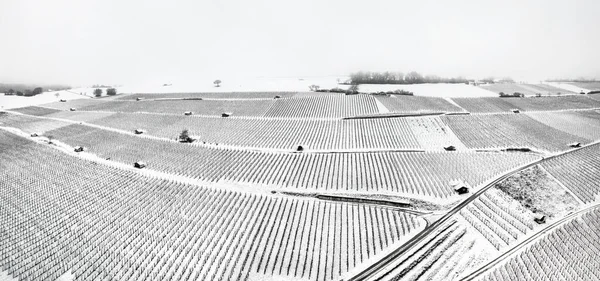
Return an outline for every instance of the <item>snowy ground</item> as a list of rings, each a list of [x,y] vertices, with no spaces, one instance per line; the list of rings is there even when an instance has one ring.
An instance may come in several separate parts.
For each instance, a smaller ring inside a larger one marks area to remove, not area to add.
[[[329,76],[327,77],[284,78],[255,78],[251,79],[233,78],[219,78],[222,82],[219,87],[215,87],[214,80],[199,79],[194,81],[167,81],[164,83],[133,84],[116,88],[119,93],[165,93],[188,92],[257,92],[264,91],[268,92],[277,91],[295,91],[308,92],[310,85],[318,85],[322,88],[333,88],[337,87],[338,81],[343,82],[349,77],[339,76]],[[166,83],[169,86],[162,86]]]
[[[36,96],[31,97],[17,96],[14,95],[8,96],[0,94],[0,109],[7,109],[49,103],[59,101],[60,99],[64,99],[68,100],[73,99],[89,98],[89,97],[72,92],[66,91],[58,91],[54,92],[46,92]]]
[[[560,88],[571,91],[577,93],[583,92],[587,92],[590,90],[588,89],[581,88],[571,84],[555,82],[545,82],[545,84],[559,88]]]
[[[309,91],[309,85],[318,85],[322,89],[327,89],[336,88],[347,89],[350,85],[338,85],[338,81],[343,82],[347,80],[347,77],[335,77],[302,78],[267,78],[222,80],[221,87],[215,87],[212,81],[200,81],[177,83],[173,83],[169,86],[163,86],[163,84],[130,85],[117,88],[118,92],[123,93],[162,93],[185,92],[245,92],[268,91],[297,91],[302,92]],[[446,97],[494,97],[498,94],[477,87],[463,84],[421,84],[409,85],[387,84],[363,84],[359,86],[359,92],[370,92],[391,91],[402,89],[410,91],[419,96]]]
[[[415,84],[409,85],[387,84],[364,84],[359,86],[359,92],[369,92],[392,91],[400,89],[413,92],[415,96],[444,97],[497,97],[496,93],[471,85],[461,84],[453,84],[440,83],[436,84]]]

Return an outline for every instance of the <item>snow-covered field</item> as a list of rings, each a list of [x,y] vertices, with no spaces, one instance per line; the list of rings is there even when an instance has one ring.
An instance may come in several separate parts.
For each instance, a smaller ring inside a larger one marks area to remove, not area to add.
[[[245,92],[268,91],[297,91],[302,92],[309,91],[309,85],[318,85],[322,89],[327,89],[336,88],[346,89],[350,87],[349,85],[338,85],[338,78],[340,82],[346,81],[349,77],[335,77],[300,78],[267,78],[245,79],[231,79],[233,80],[222,79],[221,87],[215,87],[213,81],[201,80],[190,82],[173,83],[169,86],[163,86],[163,84],[131,85],[116,88],[119,93],[162,93],[185,92]],[[359,86],[359,91],[364,92],[372,92],[391,91],[402,89],[410,91],[419,96],[444,97],[494,97],[498,94],[477,87],[463,84],[421,84],[409,85],[387,84],[363,84]]]
[[[64,99],[68,100],[73,99],[90,98],[87,96],[78,94],[73,92],[65,91],[56,91],[54,92],[46,92],[36,96],[29,97],[10,95],[12,96],[7,96],[3,94],[0,94],[0,109],[8,109],[42,104],[54,102]]]
[[[543,84],[545,84],[559,88],[560,88],[571,91],[577,93],[583,92],[587,92],[590,90],[588,89],[581,88],[571,84],[555,82],[546,82]]]
[[[371,92],[392,91],[400,89],[413,92],[415,96],[444,97],[497,97],[496,93],[471,85],[461,84],[452,84],[440,83],[438,84],[415,84],[409,85],[387,84],[364,84],[359,86],[359,91],[364,92]]]
[[[118,93],[165,93],[188,92],[268,92],[281,91],[308,92],[310,85],[318,85],[322,88],[333,88],[337,87],[338,80],[343,83],[349,77],[340,76],[338,77],[330,76],[328,77],[283,78],[257,78],[249,79],[233,78],[229,79],[225,78],[221,78],[222,83],[217,87],[213,84],[214,80],[199,79],[194,81],[165,81],[165,83],[160,83],[134,84],[117,87]],[[169,84],[169,86],[162,86],[165,84]]]

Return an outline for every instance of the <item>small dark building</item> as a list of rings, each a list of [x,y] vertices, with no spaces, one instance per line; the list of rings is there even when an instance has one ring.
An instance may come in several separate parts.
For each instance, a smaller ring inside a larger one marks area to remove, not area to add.
[[[455,181],[451,181],[450,184],[455,191],[456,192],[460,195],[461,194],[469,193],[470,187],[470,186],[463,181],[461,180],[457,180]]]
[[[141,134],[145,133],[145,130],[139,129],[134,130],[134,133],[137,134]]]
[[[546,222],[546,216],[540,216],[542,217],[534,218],[534,221],[538,224],[545,224]]]
[[[60,99],[60,102],[66,102],[66,100],[64,99]]]
[[[84,148],[80,146],[76,146],[74,149],[75,152],[83,152],[84,150]]]
[[[33,137],[37,137],[40,136],[36,133],[33,133],[29,136]]]
[[[222,113],[221,117],[229,117],[233,114],[229,112],[225,112],[223,113]]]
[[[278,99],[282,97],[278,95],[277,94],[274,98],[274,99]]]
[[[581,143],[579,142],[575,142],[568,144],[569,147],[578,148],[576,147],[581,147]]]
[[[141,101],[142,99],[143,98],[140,97],[136,98],[136,101]]]
[[[191,115],[194,113],[190,111],[186,111],[185,113],[184,111],[184,115]]]
[[[520,110],[518,109],[512,109],[511,111],[514,113],[520,113]]]
[[[456,150],[455,146],[449,145],[448,146],[444,146],[444,150],[449,151],[454,151]]]
[[[76,108],[70,108],[70,111],[76,111]]]
[[[145,162],[139,161],[134,163],[134,167],[140,169],[145,168],[147,166]]]
[[[304,150],[303,146],[298,146],[296,149],[297,152],[301,152],[304,151]]]

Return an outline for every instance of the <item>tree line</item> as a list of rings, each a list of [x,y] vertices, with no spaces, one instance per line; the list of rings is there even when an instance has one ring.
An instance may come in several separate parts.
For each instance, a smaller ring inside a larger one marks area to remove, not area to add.
[[[415,71],[412,71],[405,74],[401,72],[381,72],[359,71],[360,72],[351,73],[349,84],[411,84],[434,83],[468,83],[468,80],[463,77],[446,78],[435,75],[423,75]]]
[[[5,93],[5,95],[33,96],[44,92],[44,89],[61,90],[70,89],[70,86],[56,84],[54,85],[43,85],[21,84],[10,84],[0,83],[0,93]]]
[[[42,87],[37,87],[32,90],[28,89],[26,89],[22,91],[19,90],[15,91],[15,90],[11,88],[6,91],[5,90],[5,95],[9,95],[24,96],[28,97],[37,95],[43,93],[44,91]]]

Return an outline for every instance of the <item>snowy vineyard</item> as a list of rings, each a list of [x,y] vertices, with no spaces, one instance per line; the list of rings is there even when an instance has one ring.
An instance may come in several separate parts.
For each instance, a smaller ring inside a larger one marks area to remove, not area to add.
[[[142,176],[133,172],[122,171],[73,157],[13,135],[3,132],[0,136],[0,147],[13,146],[10,150],[0,149],[0,163],[9,163],[14,169],[2,174],[0,199],[8,204],[0,204],[0,265],[20,280],[53,280],[69,270],[80,280],[218,280],[244,280],[253,274],[292,276],[312,280],[328,280],[335,279],[395,244],[424,223],[417,217],[386,208],[237,192],[205,188]]]

